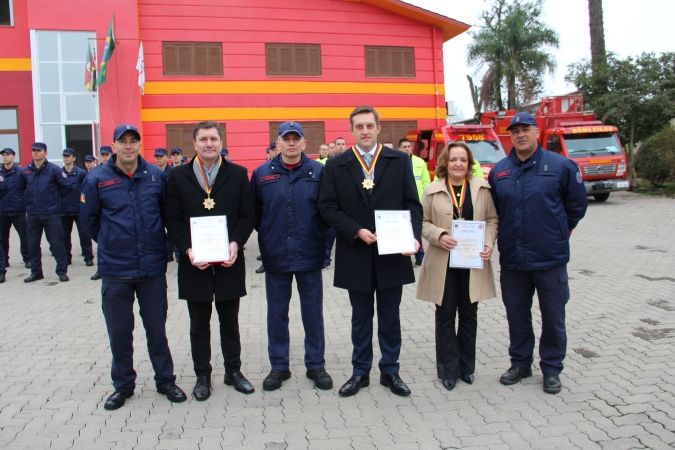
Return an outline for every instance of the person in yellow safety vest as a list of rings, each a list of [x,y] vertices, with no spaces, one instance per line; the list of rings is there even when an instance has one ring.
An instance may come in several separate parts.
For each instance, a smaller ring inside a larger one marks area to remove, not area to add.
[[[474,163],[472,167],[472,176],[477,178],[480,179],[485,179],[484,174],[481,166],[479,161],[475,159],[474,158]]]
[[[319,157],[317,160],[318,163],[325,165],[328,159],[329,155],[329,148],[327,144],[321,144],[319,148]]]
[[[399,150],[409,155],[411,159],[412,168],[418,194],[420,201],[422,198],[423,193],[425,186],[431,182],[430,177],[426,162],[421,158],[412,154],[412,143],[406,138],[399,139],[398,148]],[[419,249],[415,256],[415,262],[416,266],[421,266],[424,255],[424,250],[421,244]]]

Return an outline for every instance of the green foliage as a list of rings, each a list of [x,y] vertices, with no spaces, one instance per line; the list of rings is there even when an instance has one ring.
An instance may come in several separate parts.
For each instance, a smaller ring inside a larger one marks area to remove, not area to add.
[[[636,143],[645,139],[658,131],[675,116],[675,53],[669,52],[658,56],[652,53],[644,53],[640,56],[621,59],[610,53],[603,73],[592,74],[591,65],[587,60],[569,66],[566,80],[575,84],[585,97],[586,103],[604,122],[615,125],[619,128],[622,139],[632,148]]]
[[[653,186],[662,186],[667,179],[675,174],[675,129],[669,125],[648,139],[642,146],[637,154],[636,169],[640,172],[651,182]]]
[[[468,49],[468,63],[484,70],[481,82],[480,96],[482,105],[487,108],[504,109],[502,91],[506,90],[508,108],[516,108],[521,105],[531,103],[542,91],[542,76],[547,71],[552,72],[555,67],[554,58],[544,50],[544,46],[558,47],[559,43],[557,33],[541,21],[542,7],[542,0],[527,1],[523,0],[494,0],[492,6],[481,14],[482,26],[475,32],[471,33],[473,40]]]

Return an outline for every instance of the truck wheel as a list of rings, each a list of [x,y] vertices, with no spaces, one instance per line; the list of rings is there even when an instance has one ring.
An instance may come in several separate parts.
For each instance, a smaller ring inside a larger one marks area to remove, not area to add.
[[[610,193],[601,193],[599,194],[595,194],[593,195],[595,200],[598,202],[602,202],[606,201],[609,197]]]

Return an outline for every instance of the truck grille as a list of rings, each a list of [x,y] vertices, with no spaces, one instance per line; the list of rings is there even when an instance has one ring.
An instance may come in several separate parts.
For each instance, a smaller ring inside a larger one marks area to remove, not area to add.
[[[614,174],[616,171],[616,164],[608,164],[606,165],[593,165],[583,166],[583,173],[586,175],[597,175]]]

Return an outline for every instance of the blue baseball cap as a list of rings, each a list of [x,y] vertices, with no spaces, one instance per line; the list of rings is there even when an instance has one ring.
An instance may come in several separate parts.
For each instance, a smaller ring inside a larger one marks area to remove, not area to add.
[[[90,154],[86,155],[85,154],[84,161],[88,162],[92,162],[96,161],[96,158],[92,155],[88,155]]]
[[[15,155],[15,151],[11,148],[7,147],[0,151],[0,154],[4,154],[6,153],[8,154]]]
[[[175,154],[182,154],[182,149],[178,147],[175,147],[171,149],[170,152],[172,155]]]
[[[304,131],[301,125],[297,122],[289,121],[291,122],[285,122],[280,125],[278,132],[278,136],[283,138],[286,134],[290,133],[294,133],[298,134],[302,138],[304,138]]]
[[[116,127],[113,134],[113,141],[117,141],[122,135],[128,132],[134,133],[140,141],[141,137],[139,130],[134,125],[128,124],[123,124]]]
[[[518,112],[511,120],[508,127],[507,126],[507,131],[513,127],[517,125],[521,125],[536,126],[536,122],[533,116],[526,112]]]
[[[32,144],[32,149],[41,150],[47,151],[47,146],[45,143],[41,142],[36,142]]]
[[[167,150],[164,148],[156,148],[154,151],[154,155],[155,157],[160,156],[167,156]]]
[[[112,154],[112,148],[109,146],[104,146],[100,147],[99,153],[102,155],[105,154]]]
[[[65,148],[62,153],[62,156],[75,156],[75,150],[71,148]]]
[[[222,157],[228,157],[229,153],[229,150],[225,147],[223,147],[220,153]]]

